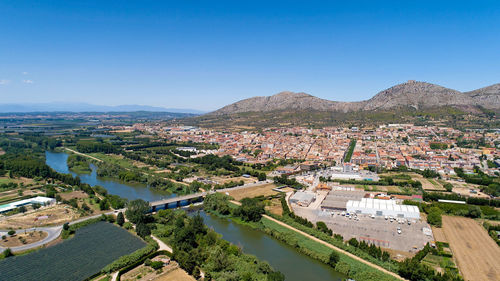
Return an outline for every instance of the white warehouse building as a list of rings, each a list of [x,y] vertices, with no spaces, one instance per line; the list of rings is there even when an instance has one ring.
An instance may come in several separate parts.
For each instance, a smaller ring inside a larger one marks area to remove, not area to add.
[[[391,216],[397,218],[405,218],[420,219],[420,214],[419,210],[417,206],[409,205],[399,205],[393,200],[388,200],[365,198],[363,198],[359,201],[349,200],[346,205],[347,212],[351,213],[364,214],[379,216]]]

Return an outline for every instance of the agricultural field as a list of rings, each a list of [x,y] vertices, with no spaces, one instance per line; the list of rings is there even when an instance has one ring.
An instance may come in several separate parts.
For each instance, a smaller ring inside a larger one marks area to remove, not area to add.
[[[246,188],[236,189],[228,192],[230,196],[231,196],[236,200],[238,201],[246,197],[252,198],[253,197],[262,196],[260,195],[267,196],[277,194],[278,192],[271,190],[276,187],[276,185],[272,183],[268,183],[270,184],[264,184],[250,187]]]
[[[79,229],[76,232],[75,236],[70,239],[51,247],[39,250],[29,254],[20,256],[10,257],[0,261],[0,280],[6,281],[13,280],[64,280],[68,281],[75,280],[83,280],[98,272],[104,267],[120,257],[129,254],[147,245],[142,240],[123,229],[109,223],[103,222],[98,222]]]
[[[443,231],[450,246],[459,268],[465,280],[500,280],[500,267],[497,265],[500,258],[500,248],[496,244],[489,236],[485,229],[477,222],[468,218],[452,216],[443,216]]]
[[[433,190],[446,191],[446,189],[438,182],[435,179],[425,178],[422,176],[418,174],[411,174],[413,180],[417,180],[421,182],[422,184],[422,188],[425,190]]]

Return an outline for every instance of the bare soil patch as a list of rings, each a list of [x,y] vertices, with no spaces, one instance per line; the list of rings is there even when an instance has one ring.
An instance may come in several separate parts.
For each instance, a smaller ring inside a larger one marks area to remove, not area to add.
[[[159,278],[153,279],[156,281],[195,281],[196,279],[186,273],[183,269],[178,268],[176,269],[158,277]]]
[[[217,182],[220,184],[224,184],[224,183],[233,181],[234,182],[239,182],[242,180],[245,184],[252,183],[253,183],[257,181],[255,178],[237,177],[213,177],[210,179]]]
[[[14,236],[9,236],[4,240],[0,240],[0,246],[5,247],[3,248],[9,247],[13,247],[20,246],[33,243],[42,240],[47,237],[47,233],[43,231],[33,231],[31,232],[17,234]]]
[[[431,227],[432,229],[433,234],[435,241],[445,242],[449,242],[448,241],[445,235],[443,228]]]
[[[276,185],[272,183],[269,184],[264,184],[250,187],[246,188],[236,189],[228,192],[230,196],[231,196],[236,200],[240,200],[246,197],[252,198],[253,197],[262,196],[260,195],[267,196],[277,194],[278,192],[271,190],[276,187]]]
[[[488,198],[490,197],[486,194],[482,193],[479,189],[472,186],[460,186],[454,185],[452,192],[468,197]],[[477,191],[477,193],[471,193],[470,190],[473,189]]]
[[[450,244],[450,247],[457,261],[457,264],[465,280],[500,280],[500,268],[499,264],[500,256],[500,248],[489,236],[484,228],[477,222],[471,219],[467,218],[451,216],[443,216],[443,229],[446,237]]]
[[[0,222],[0,229],[6,229],[11,228],[16,229],[20,229],[43,226],[50,225],[57,225],[65,223],[73,220],[79,217],[78,213],[70,207],[66,205],[57,205],[49,207],[40,209],[36,211],[24,214],[20,214],[4,218]]]
[[[87,198],[88,196],[85,192],[78,190],[80,191],[74,191],[67,193],[60,193],[61,198],[65,200],[69,200],[73,198],[79,199],[82,198]]]
[[[281,216],[283,212],[282,206],[281,205],[281,201],[278,199],[273,199],[270,201],[270,205],[265,207],[265,209],[276,215],[277,215]]]

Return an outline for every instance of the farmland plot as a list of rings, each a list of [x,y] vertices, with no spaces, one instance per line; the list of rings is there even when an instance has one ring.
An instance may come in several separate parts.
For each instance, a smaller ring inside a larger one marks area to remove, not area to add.
[[[496,244],[489,236],[485,229],[472,219],[452,216],[443,216],[443,227],[444,233],[450,245],[452,251],[457,260],[459,268],[462,273],[465,280],[500,280],[500,270],[499,266],[500,254],[500,249]]]
[[[109,264],[121,256],[129,254],[147,245],[142,240],[132,235],[123,229],[106,222],[99,222],[77,230],[75,236],[71,239],[57,245],[22,256],[11,257],[0,261],[0,280],[4,281],[15,280],[63,280],[67,281],[76,280],[83,280],[98,272],[105,266]]]

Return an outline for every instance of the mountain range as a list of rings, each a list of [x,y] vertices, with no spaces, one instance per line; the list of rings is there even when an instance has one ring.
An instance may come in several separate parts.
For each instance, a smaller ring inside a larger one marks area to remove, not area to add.
[[[283,92],[270,96],[261,96],[245,99],[229,105],[225,106],[218,110],[207,114],[209,116],[213,116],[228,115],[249,112],[265,112],[293,110],[301,111],[344,112],[390,110],[401,108],[412,108],[416,110],[422,110],[430,108],[451,107],[463,110],[467,112],[477,112],[477,108],[482,108],[494,110],[500,110],[500,84],[495,84],[490,86],[467,92],[462,92],[437,85],[429,83],[410,80],[408,82],[396,85],[380,92],[368,100],[353,102],[332,101],[319,98],[305,93]]]
[[[202,114],[203,112],[198,110],[190,109],[166,108],[142,105],[122,105],[116,106],[96,105],[84,103],[66,103],[55,102],[51,103],[34,103],[12,104],[0,104],[0,113],[9,113],[32,112],[131,112],[138,111],[161,112],[181,113]]]

